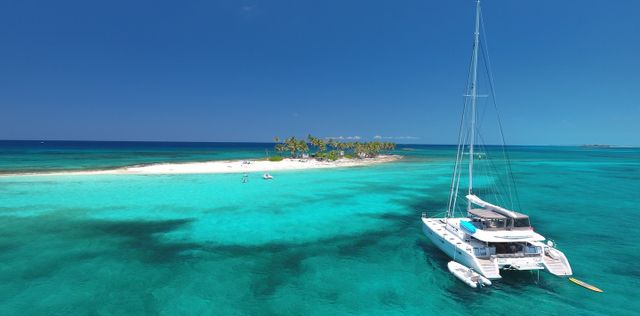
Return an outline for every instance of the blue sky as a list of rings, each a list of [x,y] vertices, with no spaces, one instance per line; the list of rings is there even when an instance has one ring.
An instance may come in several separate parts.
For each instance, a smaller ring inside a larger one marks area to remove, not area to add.
[[[0,2],[0,139],[139,140],[194,141],[269,141],[276,135],[360,136],[365,139],[380,135],[404,143],[455,143],[471,47],[474,3],[470,0],[414,1],[150,1],[4,1]],[[482,3],[499,106],[508,144],[575,144],[594,143],[640,145],[639,59],[640,45],[640,1],[615,1],[495,0]]]

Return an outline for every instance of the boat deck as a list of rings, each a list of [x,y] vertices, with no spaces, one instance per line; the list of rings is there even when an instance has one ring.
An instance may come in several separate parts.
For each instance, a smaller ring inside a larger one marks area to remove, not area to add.
[[[559,276],[564,277],[572,275],[572,271],[570,267],[565,264],[561,259],[553,258],[545,254],[543,257],[545,265],[549,273]]]

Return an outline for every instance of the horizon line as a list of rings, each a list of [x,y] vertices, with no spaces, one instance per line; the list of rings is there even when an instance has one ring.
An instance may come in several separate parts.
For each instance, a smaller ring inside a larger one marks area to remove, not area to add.
[[[0,139],[0,142],[71,142],[117,142],[140,143],[215,143],[256,144],[276,144],[276,142],[270,141],[269,142],[263,141],[205,141],[163,140],[80,140],[58,139]],[[608,147],[615,148],[640,148],[640,145],[636,146],[632,145],[605,144],[591,143],[585,143],[583,144],[506,144],[505,146],[521,146],[544,147],[597,147],[604,148]],[[456,146],[459,144],[447,143],[401,143],[391,142],[400,145],[419,145],[442,146]],[[503,146],[502,144],[483,144],[486,146]],[[373,141],[380,141],[374,139]]]

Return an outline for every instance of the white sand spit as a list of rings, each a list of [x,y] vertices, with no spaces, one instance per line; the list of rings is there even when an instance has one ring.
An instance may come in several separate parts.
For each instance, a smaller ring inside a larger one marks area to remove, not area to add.
[[[116,175],[121,174],[125,175],[166,174],[206,174],[229,173],[270,172],[282,170],[295,170],[329,168],[364,166],[394,161],[401,159],[401,155],[381,155],[375,158],[355,159],[341,159],[334,161],[318,161],[314,159],[285,159],[275,162],[264,160],[242,160],[220,161],[197,162],[181,163],[166,163],[131,166],[114,169],[102,170],[71,171],[55,172],[28,173],[14,174],[6,174],[1,176],[9,176],[26,175],[30,176],[59,175]]]

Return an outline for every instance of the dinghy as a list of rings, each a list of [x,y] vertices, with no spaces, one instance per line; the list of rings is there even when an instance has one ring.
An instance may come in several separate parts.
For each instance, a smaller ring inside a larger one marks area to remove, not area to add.
[[[448,264],[448,268],[451,273],[456,277],[471,287],[474,288],[491,285],[491,281],[467,267],[461,264],[451,260]]]
[[[265,173],[263,176],[263,179],[268,180],[269,180],[273,179],[273,175],[272,177],[269,173]]]

